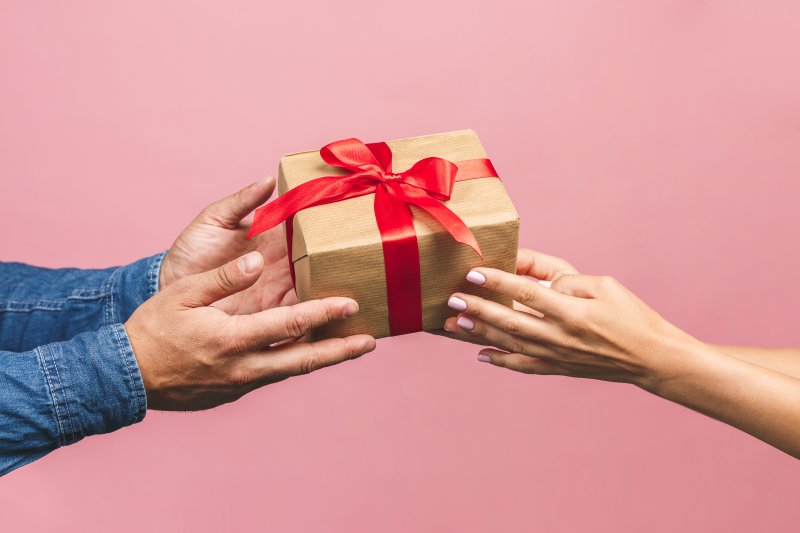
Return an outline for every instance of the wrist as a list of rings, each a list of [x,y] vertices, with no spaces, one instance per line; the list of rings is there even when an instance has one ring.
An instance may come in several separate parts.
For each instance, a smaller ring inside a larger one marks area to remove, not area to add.
[[[162,290],[173,282],[175,278],[174,270],[169,249],[166,251],[159,273],[159,279],[158,290]]]
[[[671,336],[660,343],[653,358],[656,362],[647,379],[637,384],[642,389],[670,400],[676,400],[681,396],[681,392],[687,385],[696,381],[706,379],[716,373],[718,368],[729,356],[716,350],[703,342],[688,335],[684,334],[680,336]]]

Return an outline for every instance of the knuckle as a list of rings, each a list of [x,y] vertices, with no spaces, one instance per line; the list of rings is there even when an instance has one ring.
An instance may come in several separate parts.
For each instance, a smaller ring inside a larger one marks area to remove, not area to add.
[[[520,339],[516,338],[512,338],[508,343],[508,351],[512,353],[516,353],[525,354],[527,347],[524,341]]]
[[[209,221],[213,221],[215,217],[216,203],[212,203],[205,206],[200,212],[196,218],[195,222],[201,223]]]
[[[564,274],[556,278],[551,284],[551,288],[559,292],[563,292],[562,291],[563,286],[567,284],[571,281],[575,274],[567,273],[569,274]]]
[[[601,289],[605,290],[610,289],[616,286],[618,282],[613,276],[605,275],[600,277],[598,284]]]
[[[252,384],[256,379],[255,373],[248,369],[236,368],[230,372],[227,380],[229,385],[235,388],[240,388]]]
[[[227,266],[217,269],[214,278],[220,289],[225,290],[230,290],[235,284],[233,276],[230,271],[230,270]]]
[[[571,355],[576,352],[580,351],[581,343],[577,337],[573,335],[564,335],[560,340],[558,344],[569,354]],[[568,356],[566,359],[570,359]]]
[[[214,342],[220,352],[227,354],[240,355],[246,352],[248,347],[244,338],[237,332],[236,328],[230,327],[224,327]]]
[[[349,360],[361,355],[361,351],[357,348],[355,344],[344,339],[341,339],[342,346],[341,348],[341,352],[344,353],[344,359]]]
[[[229,335],[226,345],[229,353],[236,355],[241,355],[246,353],[249,349],[249,343],[242,336],[238,335]]]
[[[311,324],[307,316],[298,312],[293,312],[286,317],[285,329],[289,337],[299,337],[305,334]]]
[[[320,363],[321,357],[317,348],[312,348],[308,353],[300,362],[298,368],[298,375],[306,375],[316,370],[320,367]]]
[[[162,290],[159,290],[157,294],[161,293],[164,294],[174,294],[180,297],[185,297],[194,294],[195,290],[194,280],[190,276],[179,280]]]
[[[521,333],[522,327],[520,320],[516,317],[511,316],[504,319],[501,323],[501,329],[507,333],[511,335],[517,335]]]
[[[572,305],[564,310],[563,319],[566,328],[571,331],[580,331],[586,328],[587,323],[589,320],[587,309],[583,306],[576,305]]]
[[[534,307],[534,305],[538,299],[538,291],[534,287],[532,283],[525,282],[519,289],[517,293],[519,298],[519,302],[529,305],[530,307]]]

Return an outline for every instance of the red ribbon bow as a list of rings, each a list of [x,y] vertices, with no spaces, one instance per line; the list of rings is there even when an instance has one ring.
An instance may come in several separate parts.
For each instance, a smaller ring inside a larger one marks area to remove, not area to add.
[[[272,228],[286,220],[287,242],[290,264],[292,216],[304,208],[336,202],[368,194],[375,193],[374,210],[383,245],[391,335],[397,335],[422,330],[422,306],[419,253],[410,205],[417,206],[431,215],[458,241],[469,246],[481,256],[481,251],[473,234],[460,218],[440,201],[449,201],[455,181],[498,176],[488,159],[467,160],[454,163],[435,157],[424,158],[402,173],[394,173],[392,169],[392,151],[386,143],[363,144],[359,139],[346,139],[328,144],[319,151],[325,163],[350,170],[352,174],[316,178],[293,188],[272,202],[257,209],[248,238]]]

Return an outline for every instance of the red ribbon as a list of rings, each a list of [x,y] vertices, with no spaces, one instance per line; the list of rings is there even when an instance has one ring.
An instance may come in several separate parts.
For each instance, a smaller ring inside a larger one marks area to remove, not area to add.
[[[498,176],[489,159],[474,159],[454,163],[435,157],[424,158],[404,172],[394,173],[392,169],[392,151],[385,142],[366,144],[357,139],[346,139],[328,144],[319,151],[325,163],[350,170],[352,174],[316,178],[293,188],[272,202],[257,209],[248,238],[270,229],[287,220],[286,230],[289,259],[291,264],[292,228],[292,216],[301,210],[309,207],[336,202],[369,194],[375,193],[374,211],[383,246],[391,336],[422,330],[422,305],[419,251],[410,205],[418,206],[435,218],[458,242],[468,245],[482,257],[480,249],[474,235],[461,219],[440,201],[449,201],[455,181]]]

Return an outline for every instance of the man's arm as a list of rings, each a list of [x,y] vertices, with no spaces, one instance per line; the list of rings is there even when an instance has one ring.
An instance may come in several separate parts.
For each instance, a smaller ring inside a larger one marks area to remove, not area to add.
[[[78,334],[113,324],[125,322],[139,305],[156,293],[159,285],[159,273],[164,253],[125,266],[99,270],[61,269],[49,269],[17,263],[0,263],[0,350],[19,352],[31,350],[37,346],[70,339]]]
[[[245,315],[230,315],[212,304],[252,287],[264,271],[264,258],[257,252],[252,252],[213,271],[187,276],[161,291],[138,308],[124,325],[117,322],[90,333],[82,333],[70,341],[48,344],[25,352],[0,352],[0,475],[30,462],[61,446],[71,444],[89,435],[109,432],[142,419],[147,408],[180,411],[206,409],[234,400],[265,385],[359,357],[375,348],[374,338],[364,335],[328,339],[312,343],[296,341],[311,329],[355,315],[359,305],[349,298],[327,298]]]
[[[765,348],[736,346],[712,345],[713,348],[742,360],[780,372],[795,377],[800,377],[800,349],[794,348]]]
[[[56,448],[74,443],[86,436],[110,432],[142,420],[146,411],[146,394],[141,375],[127,333],[121,323],[101,327],[98,331],[79,334],[70,341],[47,344],[25,352],[0,352],[0,468],[0,476],[42,457]]]

